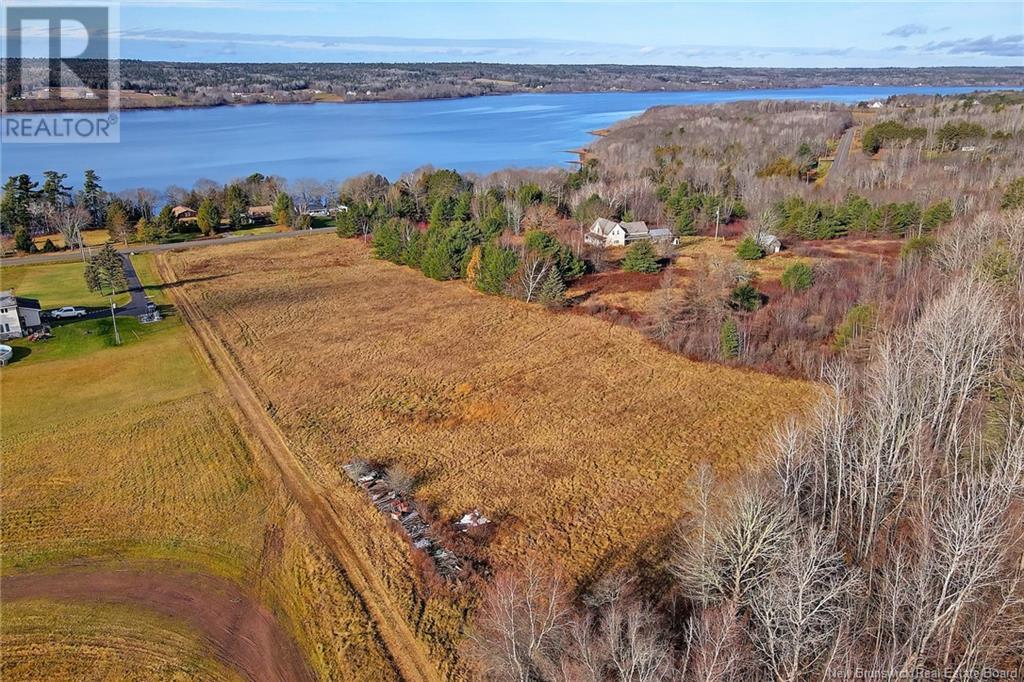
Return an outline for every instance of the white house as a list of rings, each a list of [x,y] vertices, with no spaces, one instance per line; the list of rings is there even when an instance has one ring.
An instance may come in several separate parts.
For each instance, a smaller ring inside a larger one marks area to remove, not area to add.
[[[41,307],[38,300],[13,296],[13,291],[1,291],[0,296],[0,339],[20,338],[34,328],[41,326]]]
[[[645,222],[641,221],[627,222],[617,222],[603,218],[598,218],[584,237],[585,241],[591,245],[607,247],[612,246],[623,246],[635,241],[644,240],[667,241],[672,239],[672,232],[665,228],[649,229]]]
[[[876,100],[868,105],[868,108],[876,109],[880,109],[884,106],[882,102]]]

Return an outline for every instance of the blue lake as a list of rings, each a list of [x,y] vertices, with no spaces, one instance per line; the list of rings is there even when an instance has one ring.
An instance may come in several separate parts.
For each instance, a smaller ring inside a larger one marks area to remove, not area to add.
[[[215,108],[129,111],[122,114],[121,141],[116,144],[8,144],[3,147],[0,163],[2,177],[25,172],[37,177],[49,168],[68,173],[71,182],[78,187],[85,168],[95,168],[105,188],[114,191],[141,186],[160,189],[173,184],[189,187],[200,177],[221,182],[258,172],[292,178],[342,179],[368,170],[393,178],[426,164],[466,171],[487,172],[506,167],[541,167],[563,164],[575,157],[566,151],[583,146],[593,139],[588,133],[661,104],[702,104],[761,99],[791,99],[853,103],[906,93],[945,94],[968,92],[975,88],[937,87],[858,87],[834,86],[809,89],[634,93],[530,94],[393,103],[224,106]]]

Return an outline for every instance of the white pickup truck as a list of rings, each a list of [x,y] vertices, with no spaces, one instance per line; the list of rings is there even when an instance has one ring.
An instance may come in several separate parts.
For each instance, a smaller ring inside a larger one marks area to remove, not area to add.
[[[86,309],[70,306],[66,306],[54,310],[50,313],[53,318],[58,319],[79,318],[84,317],[87,313]]]

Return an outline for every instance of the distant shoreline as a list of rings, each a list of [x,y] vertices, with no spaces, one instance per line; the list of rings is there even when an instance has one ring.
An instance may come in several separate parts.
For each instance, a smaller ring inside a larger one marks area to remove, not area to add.
[[[437,101],[450,101],[519,95],[607,95],[612,94],[631,95],[701,92],[738,92],[791,90],[806,91],[834,87],[869,88],[969,88],[969,92],[979,91],[1024,90],[1024,84],[1008,84],[970,85],[923,83],[908,85],[888,84],[866,85],[854,83],[824,83],[815,85],[797,86],[761,86],[698,87],[685,89],[589,90],[529,90],[459,95],[369,99],[321,99],[309,101],[248,101],[203,103],[199,102],[183,102],[175,104],[143,105],[136,106],[121,104],[119,112],[191,109],[209,109],[229,107],[309,105],[326,104],[342,105],[395,104]],[[13,110],[9,109],[0,116],[96,113],[105,109],[95,108],[66,108]],[[601,136],[602,129],[591,133]]]

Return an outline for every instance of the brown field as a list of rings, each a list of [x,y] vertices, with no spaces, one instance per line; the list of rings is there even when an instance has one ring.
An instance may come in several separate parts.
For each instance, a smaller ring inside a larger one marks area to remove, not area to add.
[[[684,510],[684,484],[698,462],[710,461],[725,475],[749,464],[770,427],[805,404],[812,390],[805,383],[690,361],[657,349],[632,331],[585,316],[553,314],[539,308],[470,291],[460,282],[436,283],[408,269],[373,261],[362,244],[321,235],[287,244],[246,244],[166,255],[188,296],[199,303],[289,436],[293,449],[363,527],[368,555],[400,562],[405,548],[382,532],[384,526],[339,472],[339,465],[355,457],[404,465],[420,479],[416,494],[448,519],[478,506],[499,525],[486,553],[495,566],[515,562],[534,550],[559,559],[570,574],[581,579],[617,564],[658,557],[657,545]]]
[[[258,450],[236,425],[230,400],[194,352],[184,325],[173,315],[163,322],[127,334],[124,346],[93,344],[59,354],[36,351],[0,371],[3,485],[0,494],[4,578],[65,570],[70,565],[101,570],[141,570],[218,576],[240,586],[249,598],[265,605],[300,648],[311,669],[322,679],[388,680],[397,678],[367,613],[344,574],[282,490]],[[220,672],[194,668],[196,633],[185,623],[169,618],[175,637],[152,637],[144,621],[137,637],[109,618],[128,611],[146,622],[145,611],[125,606],[83,612],[89,617],[50,618],[37,603],[4,602],[2,620],[4,679],[218,678]],[[165,303],[150,256],[135,257],[139,276],[158,302]],[[47,272],[66,269],[67,264],[31,266],[37,277],[26,279],[18,294],[33,296],[33,281],[48,281]],[[64,297],[81,296],[82,277],[59,278]],[[63,603],[70,610],[85,606],[72,601]]]

